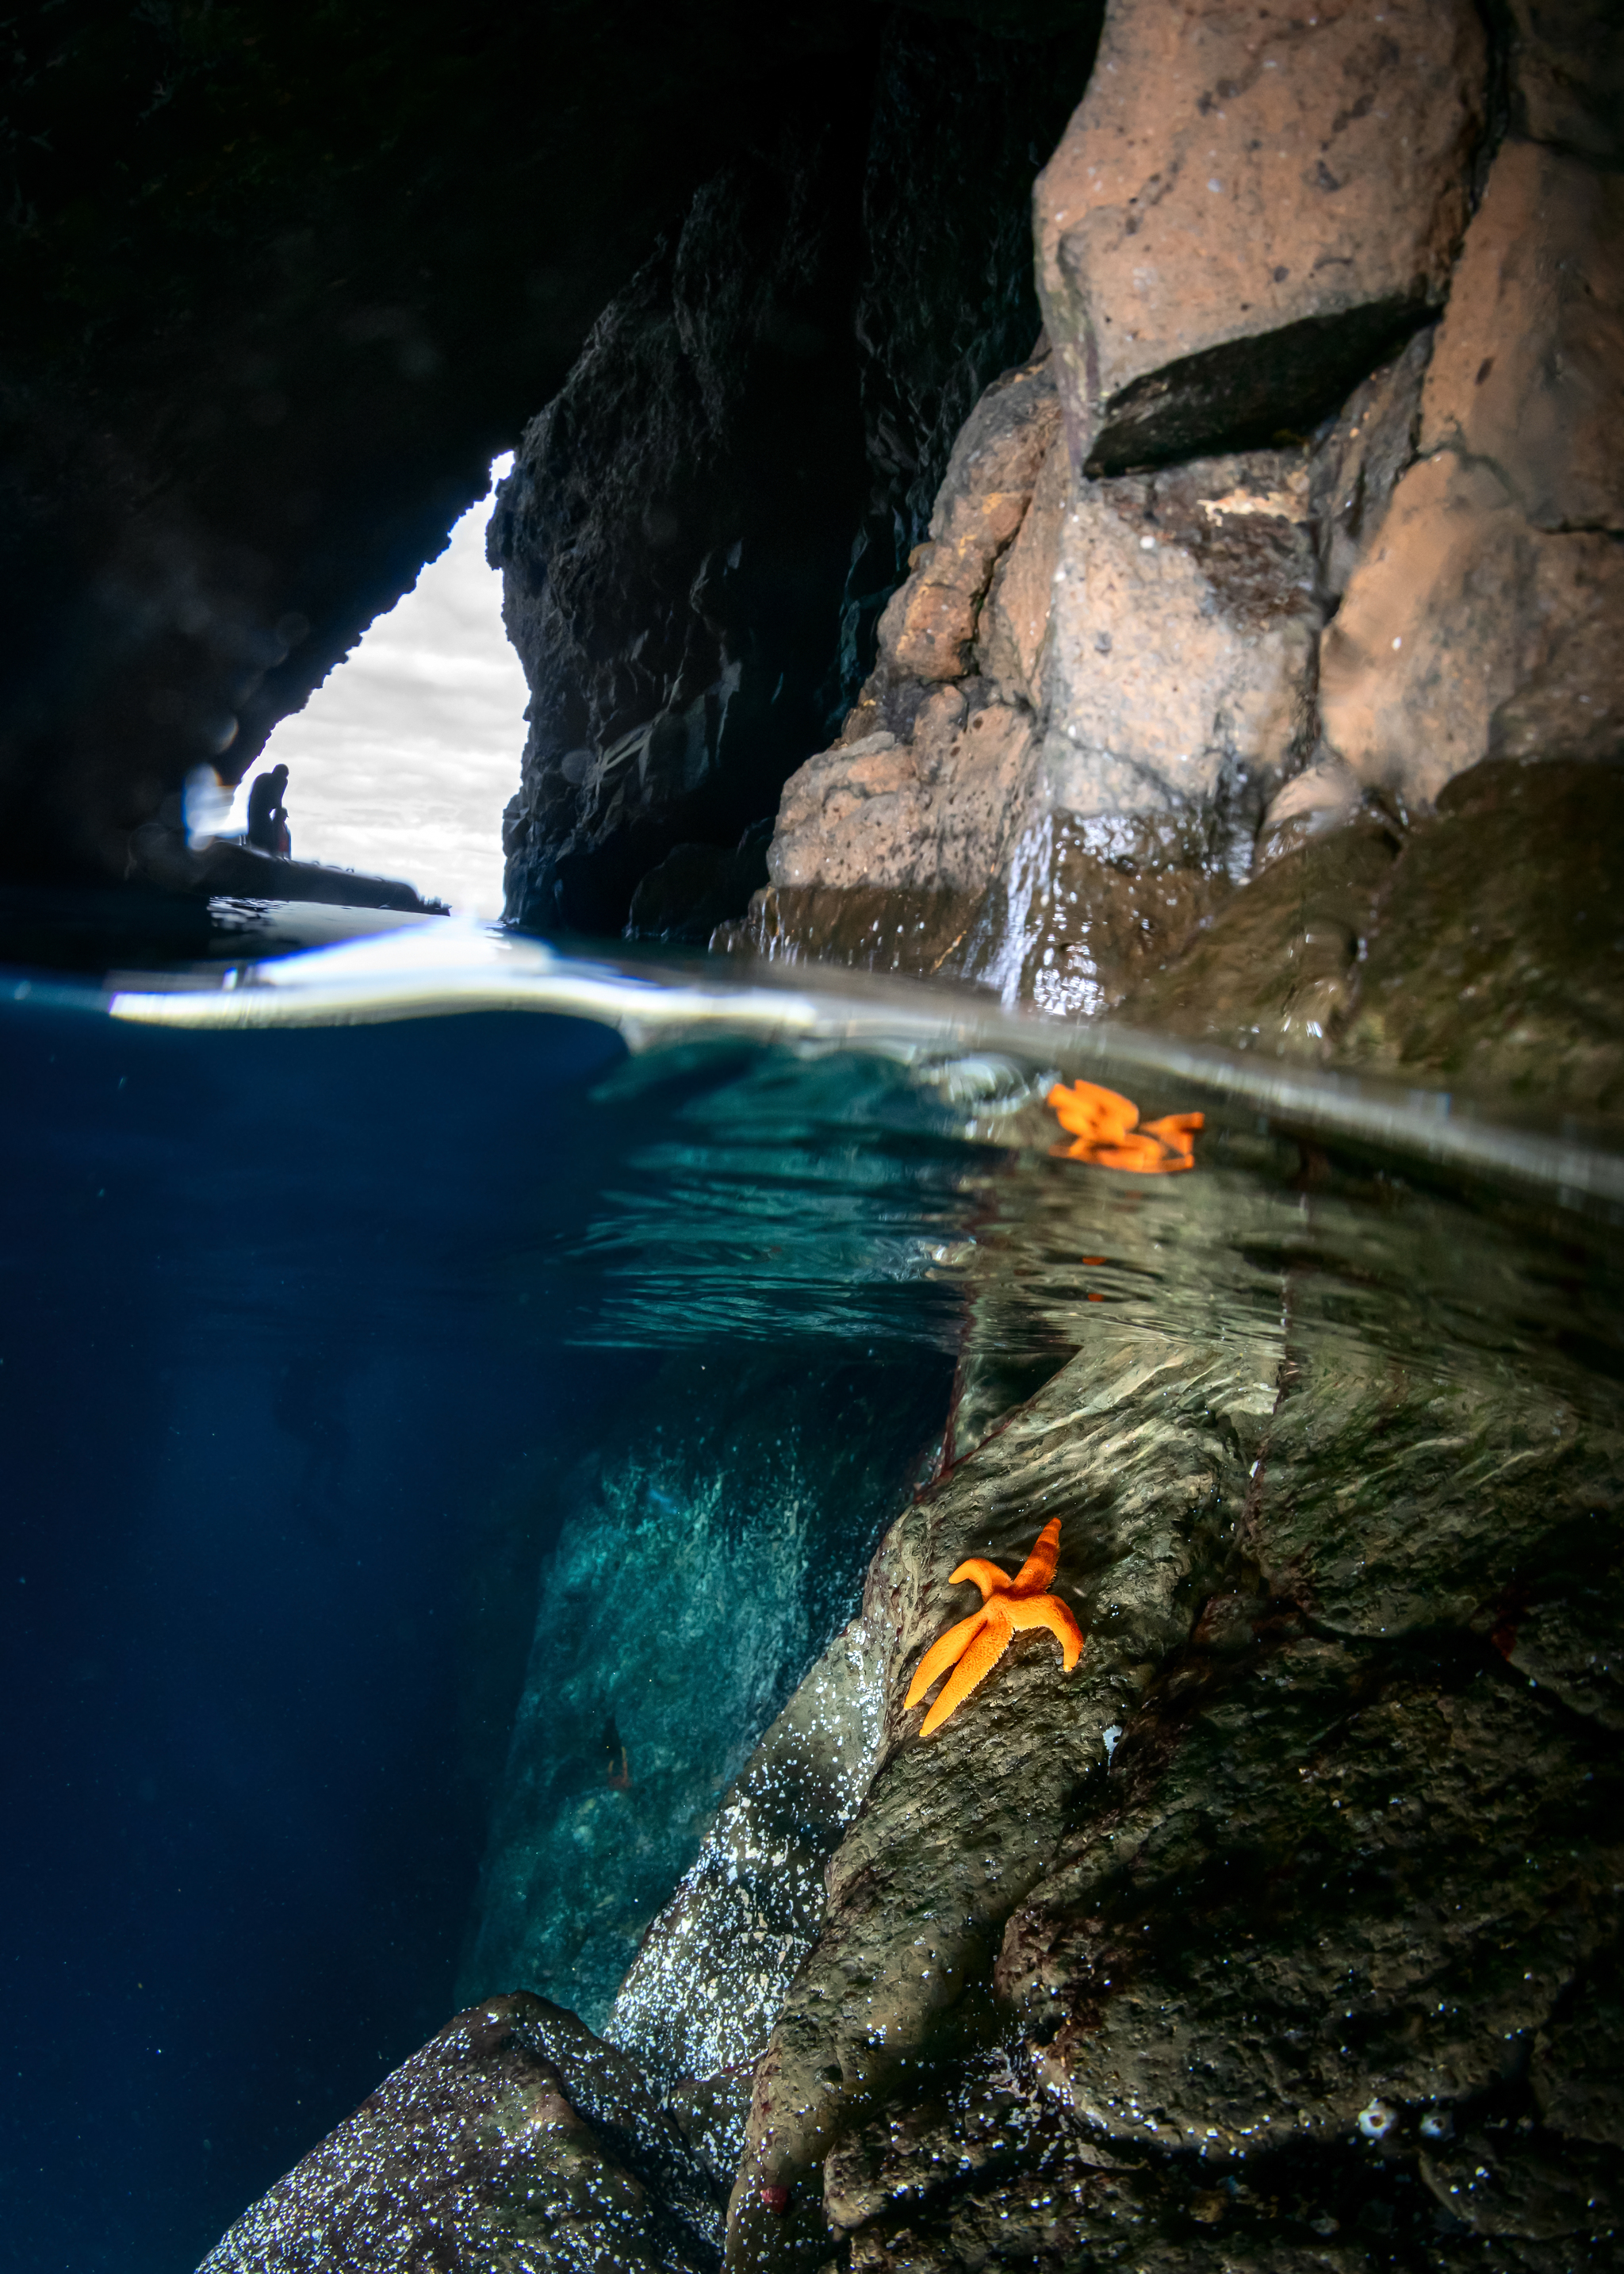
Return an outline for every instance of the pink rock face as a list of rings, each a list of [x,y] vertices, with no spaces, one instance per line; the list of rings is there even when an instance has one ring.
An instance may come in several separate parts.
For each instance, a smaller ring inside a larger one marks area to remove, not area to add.
[[[1065,516],[1049,635],[1047,687],[1050,712],[1043,762],[1048,802],[1079,815],[1181,811],[1242,801],[1254,824],[1280,779],[1304,758],[1311,742],[1315,642],[1320,621],[1307,515],[1307,466],[1302,451],[1267,451],[1208,459],[1149,475],[1082,483]],[[1243,826],[1244,856],[1250,858],[1251,828]]]
[[[1413,467],[1400,484],[1372,555],[1358,569],[1322,645],[1320,708],[1326,741],[1366,786],[1387,787],[1415,808],[1432,803],[1447,781],[1491,754],[1605,757],[1624,731],[1624,578],[1614,538],[1604,534],[1553,534],[1530,528],[1492,468],[1444,452]]]
[[[1064,437],[1057,433],[1044,458],[1028,511],[1012,544],[997,565],[979,622],[978,668],[989,677],[1014,689],[1037,711],[1042,704],[1041,673],[1062,529],[1070,493],[1070,468]]]
[[[1420,448],[1425,454],[1445,448],[1492,462],[1527,519],[1540,529],[1624,527],[1624,179],[1533,144],[1507,144],[1496,158],[1480,208],[1468,231],[1423,394]]]
[[[1466,216],[1468,160],[1481,123],[1485,55],[1477,12],[1468,0],[1391,0],[1380,11],[1336,0],[1289,16],[1248,4],[1195,5],[1192,0],[1113,0],[1091,85],[1034,192],[1039,290],[1056,355],[1074,459],[1109,471],[1308,423],[1379,359],[1383,347],[1443,291]]]
[[[1608,757],[1624,738],[1624,569],[1616,539],[1624,518],[1624,184],[1559,154],[1515,142],[1501,150],[1467,237],[1422,395],[1418,461],[1399,481],[1386,515],[1366,544],[1322,648],[1320,710],[1326,740],[1365,784],[1387,787],[1414,804],[1430,803],[1451,778],[1491,755]]]

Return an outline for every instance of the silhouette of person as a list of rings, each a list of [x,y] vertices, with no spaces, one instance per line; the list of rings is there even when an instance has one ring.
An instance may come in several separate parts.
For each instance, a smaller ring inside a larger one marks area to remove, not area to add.
[[[288,765],[280,764],[256,779],[250,792],[246,841],[252,848],[289,858],[292,842],[283,798],[289,776]]]

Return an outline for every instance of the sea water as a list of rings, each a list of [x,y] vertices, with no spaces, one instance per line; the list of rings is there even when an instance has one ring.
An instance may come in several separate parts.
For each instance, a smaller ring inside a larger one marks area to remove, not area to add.
[[[1008,1017],[972,997],[711,968],[572,962],[533,943],[435,926],[289,957],[238,953],[75,978],[34,962],[0,975],[4,1532],[5,2264],[84,2274],[166,2274],[192,2266],[234,2217],[455,2009],[516,1969],[598,2023],[643,1926],[690,1861],[723,1783],[854,1602],[877,1529],[1004,1404],[1032,1391],[1103,1325],[1222,1335],[1309,1305],[1328,1333],[1441,1371],[1495,1360],[1616,1403],[1624,1163],[1570,1130],[1086,1027]],[[1060,1079],[1107,1084],[1153,1116],[1200,1111],[1193,1167],[1153,1178],[1081,1156],[1045,1100]],[[540,1744],[553,1836],[510,1932],[494,1900],[521,1743]],[[546,1658],[544,1585],[566,1555],[590,1616]],[[703,1664],[657,1683],[658,1640],[700,1594]],[[637,1775],[636,1843],[605,1812]]]

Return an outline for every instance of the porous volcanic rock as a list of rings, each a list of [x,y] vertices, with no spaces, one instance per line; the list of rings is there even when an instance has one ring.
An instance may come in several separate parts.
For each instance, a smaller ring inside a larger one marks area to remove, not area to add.
[[[962,690],[944,687],[921,708],[910,742],[901,743],[883,730],[812,758],[786,784],[768,859],[769,876],[775,885],[898,886],[921,891],[974,891],[997,870],[1022,812],[1034,739],[1031,719],[1021,710],[994,702],[970,709]]]
[[[498,2265],[514,2274],[598,2274],[604,2267],[711,2274],[720,2235],[721,2195],[629,2058],[592,2037],[571,2014],[524,1993],[493,1998],[460,2014],[380,2083],[368,2099],[239,2219],[204,2260],[199,2274],[306,2274],[306,2269],[365,2268],[405,2274],[431,2265],[447,2274],[481,2274]]]
[[[1146,475],[1080,483],[1062,526],[1049,636],[1043,802],[1081,816],[1196,812],[1210,817],[1212,856],[1244,875],[1264,805],[1282,778],[1302,764],[1312,746],[1314,667],[1320,624],[1314,547],[1308,524],[1308,467],[1303,452],[1274,451],[1201,460]]]
[[[1177,457],[1312,422],[1443,294],[1467,211],[1467,164],[1484,116],[1485,51],[1479,16],[1464,0],[1400,0],[1380,15],[1336,0],[1309,16],[1268,18],[1232,0],[1214,8],[1124,0],[1110,9],[1089,89],[1039,180],[1036,194],[1039,292],[1058,363],[1075,463],[1103,471]]]
[[[1510,143],[1499,153],[1467,238],[1425,381],[1416,463],[1397,483],[1385,516],[1366,540],[1322,650],[1320,708],[1326,741],[1365,782],[1424,805],[1454,776],[1491,754],[1609,757],[1624,739],[1624,582],[1616,536],[1624,529],[1624,460],[1617,444],[1624,398],[1624,214],[1618,177],[1534,145]]]

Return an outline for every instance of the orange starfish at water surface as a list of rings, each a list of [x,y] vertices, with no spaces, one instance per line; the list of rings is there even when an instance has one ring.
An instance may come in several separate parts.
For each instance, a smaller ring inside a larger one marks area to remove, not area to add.
[[[1205,1126],[1201,1113],[1173,1114],[1140,1126],[1138,1108],[1130,1098],[1080,1079],[1071,1087],[1056,1083],[1046,1093],[1046,1101],[1074,1142],[1055,1149],[1058,1156],[1141,1174],[1164,1174],[1193,1168],[1193,1134]]]
[[[928,1652],[914,1675],[904,1708],[913,1708],[950,1667],[957,1667],[921,1723],[921,1736],[931,1736],[996,1666],[1018,1630],[1047,1629],[1060,1644],[1065,1671],[1071,1672],[1083,1649],[1083,1637],[1071,1611],[1058,1597],[1046,1592],[1057,1567],[1060,1518],[1046,1524],[1025,1563],[1013,1579],[996,1564],[979,1557],[963,1562],[951,1575],[950,1585],[974,1583],[981,1588],[983,1608],[946,1631]]]

